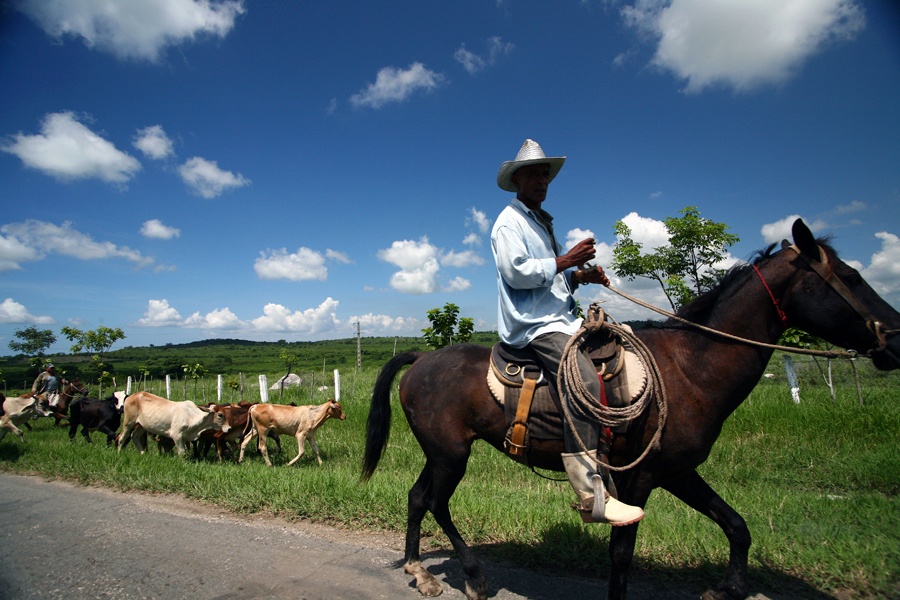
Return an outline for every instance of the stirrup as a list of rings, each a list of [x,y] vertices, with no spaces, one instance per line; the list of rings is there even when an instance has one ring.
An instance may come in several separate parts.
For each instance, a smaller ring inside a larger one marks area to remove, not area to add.
[[[594,494],[594,498],[593,507],[591,513],[591,517],[595,522],[602,523],[606,523],[605,511],[607,494],[603,477],[596,473],[591,476],[591,480]]]

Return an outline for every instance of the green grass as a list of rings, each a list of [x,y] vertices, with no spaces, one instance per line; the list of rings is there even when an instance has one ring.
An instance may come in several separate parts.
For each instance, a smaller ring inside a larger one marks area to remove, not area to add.
[[[900,594],[900,453],[897,436],[900,431],[900,372],[885,374],[863,369],[864,405],[859,405],[854,379],[841,371],[834,403],[816,371],[801,371],[802,404],[794,405],[782,376],[763,380],[750,397],[726,422],[720,438],[700,473],[746,520],[754,540],[750,554],[750,582],[753,593],[770,591],[806,598],[897,598]],[[261,512],[331,523],[341,527],[404,532],[406,495],[425,462],[395,398],[390,442],[371,482],[359,483],[369,397],[376,371],[373,367],[342,375],[346,421],[328,421],[316,436],[325,462],[319,468],[309,447],[298,467],[284,465],[297,454],[296,441],[283,439],[284,453],[270,453],[275,468],[268,468],[254,449],[240,466],[233,462],[218,464],[212,451],[208,460],[181,459],[151,451],[141,457],[132,445],[119,454],[96,435],[90,447],[78,436],[70,443],[65,427],[54,428],[51,420],[36,421],[25,445],[9,434],[0,444],[0,470],[44,475],[125,490],[172,492],[240,512]],[[453,498],[451,507],[462,536],[483,556],[503,558],[522,566],[605,576],[609,567],[606,549],[609,527],[583,526],[568,504],[573,500],[568,484],[542,480],[482,443],[476,443],[466,477]],[[719,528],[664,492],[656,491],[651,498],[638,535],[634,566],[662,583],[673,582],[703,591],[719,582],[728,559],[728,545]],[[446,538],[429,516],[423,525],[423,550],[450,549]],[[773,363],[772,372],[779,375],[780,359]]]

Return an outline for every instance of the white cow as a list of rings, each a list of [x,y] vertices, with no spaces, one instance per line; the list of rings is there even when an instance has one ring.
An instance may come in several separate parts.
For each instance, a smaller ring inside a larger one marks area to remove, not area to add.
[[[123,417],[123,428],[118,437],[118,448],[119,452],[127,444],[135,428],[139,426],[145,432],[170,438],[174,441],[176,453],[183,456],[188,444],[196,439],[201,431],[208,429],[216,429],[227,432],[230,428],[227,422],[225,412],[219,407],[213,404],[209,406],[198,406],[191,401],[173,402],[142,390],[125,398]],[[134,436],[135,443],[142,455],[146,449],[146,435]]]
[[[22,396],[11,398],[6,398],[0,393],[0,407],[2,407],[2,416],[0,416],[0,441],[4,438],[8,431],[15,433],[24,441],[24,434],[18,427],[29,420],[34,416],[48,416],[52,414],[50,410],[41,408],[38,396],[28,393]]]

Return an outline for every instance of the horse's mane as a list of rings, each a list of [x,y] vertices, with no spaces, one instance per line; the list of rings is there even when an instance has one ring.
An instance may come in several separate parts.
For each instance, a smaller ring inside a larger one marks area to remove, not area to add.
[[[747,278],[755,274],[754,267],[761,267],[783,250],[774,251],[777,245],[774,243],[751,254],[749,261],[736,264],[723,273],[715,285],[690,302],[682,306],[676,311],[676,315],[681,318],[693,322],[701,323],[708,319],[717,303],[739,286]],[[831,235],[817,239],[817,243],[823,248],[829,257],[837,257],[836,253],[830,244]],[[662,326],[667,327],[677,327],[682,326],[676,321],[669,319]]]

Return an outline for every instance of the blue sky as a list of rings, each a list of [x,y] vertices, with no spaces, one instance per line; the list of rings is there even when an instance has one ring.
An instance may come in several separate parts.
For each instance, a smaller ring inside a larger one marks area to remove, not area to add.
[[[531,137],[550,155],[568,157],[544,204],[567,239],[597,238],[599,264],[608,265],[615,240],[612,225],[623,218],[648,249],[666,241],[661,221],[690,205],[741,237],[730,258],[738,261],[787,236],[793,219],[801,215],[817,234],[832,234],[837,248],[895,308],[900,303],[900,12],[888,0],[559,0],[476,0],[453,2],[340,2],[21,0],[3,4],[0,26],[0,338],[3,353],[15,330],[34,324],[58,334],[53,351],[69,351],[60,327],[122,327],[128,337],[115,347],[157,345],[223,337],[291,341],[355,337],[358,321],[363,336],[420,335],[429,310],[453,302],[483,330],[496,329],[497,291],[488,228],[512,196],[496,187],[496,171]],[[607,311],[620,321],[653,315],[594,285],[579,292],[580,301],[606,300]],[[615,287],[663,307],[667,306],[655,283],[612,279]]]

